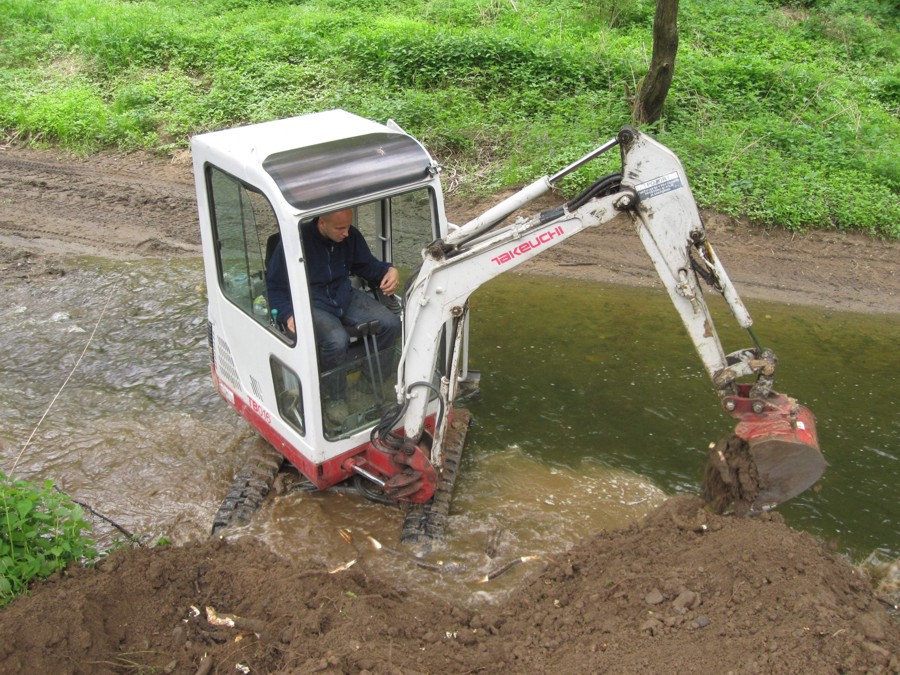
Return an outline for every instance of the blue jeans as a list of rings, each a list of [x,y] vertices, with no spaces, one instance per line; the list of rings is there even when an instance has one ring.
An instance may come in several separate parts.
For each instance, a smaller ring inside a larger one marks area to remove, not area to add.
[[[313,308],[312,315],[319,356],[321,373],[331,371],[346,361],[349,347],[349,336],[346,328],[377,320],[380,325],[375,334],[382,372],[387,374],[392,367],[393,357],[392,349],[401,331],[401,322],[399,317],[368,294],[357,289],[353,289],[347,311],[339,318],[323,310]],[[334,399],[343,398],[346,386],[345,373],[338,371],[324,381],[325,394]]]

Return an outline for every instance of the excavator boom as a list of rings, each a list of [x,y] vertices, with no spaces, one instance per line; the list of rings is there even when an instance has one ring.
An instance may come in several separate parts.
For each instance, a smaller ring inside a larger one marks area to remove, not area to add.
[[[435,362],[441,325],[467,316],[469,296],[485,282],[542,253],[587,228],[600,226],[623,212],[631,216],[640,239],[692,341],[725,410],[739,420],[734,436],[720,443],[710,460],[719,482],[712,481],[704,488],[723,510],[732,501],[739,511],[769,509],[810,487],[823,473],[826,464],[819,450],[812,413],[789,398],[774,391],[775,354],[760,347],[752,330],[752,319],[707,238],[681,163],[670,150],[631,127],[624,127],[615,138],[583,159],[587,161],[617,146],[622,158],[622,173],[606,176],[568,204],[498,228],[498,222],[551,188],[558,179],[584,162],[577,162],[553,177],[544,177],[425,249],[423,263],[405,298],[405,340],[399,367],[397,394],[404,409],[403,428],[409,443],[421,442],[429,391],[417,383],[426,382]],[[723,296],[738,324],[747,330],[754,345],[726,355],[702,292],[702,280]],[[441,466],[441,428],[428,447],[434,465]],[[452,386],[443,391],[448,409],[453,403]],[[755,377],[753,384],[742,384],[738,378]]]

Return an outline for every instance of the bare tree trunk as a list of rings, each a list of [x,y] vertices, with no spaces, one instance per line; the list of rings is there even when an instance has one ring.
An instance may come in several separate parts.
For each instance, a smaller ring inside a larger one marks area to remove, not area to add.
[[[638,86],[632,114],[635,124],[642,124],[655,122],[661,117],[663,108],[674,74],[674,66],[678,45],[677,18],[679,0],[657,0],[654,22],[652,55],[649,71]]]

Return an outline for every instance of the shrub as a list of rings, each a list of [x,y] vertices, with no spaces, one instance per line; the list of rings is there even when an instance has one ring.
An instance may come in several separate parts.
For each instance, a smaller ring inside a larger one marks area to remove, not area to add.
[[[0,471],[0,575],[0,605],[6,604],[16,595],[24,591],[33,580],[43,578],[63,569],[71,562],[81,562],[95,558],[97,554],[94,542],[83,533],[91,528],[84,519],[82,509],[68,497],[54,490],[51,480],[39,485],[10,478]]]

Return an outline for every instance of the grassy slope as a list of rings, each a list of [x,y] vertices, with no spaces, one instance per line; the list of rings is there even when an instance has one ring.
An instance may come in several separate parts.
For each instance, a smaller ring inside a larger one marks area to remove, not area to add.
[[[43,0],[0,0],[0,126],[10,138],[89,151],[100,147],[143,148],[166,152],[185,146],[191,133],[338,106],[378,120],[393,119],[421,139],[444,164],[452,184],[468,190],[492,190],[554,171],[611,136],[630,119],[627,98],[649,62],[653,5],[649,0],[577,2],[573,0],[227,0]],[[665,118],[649,130],[682,158],[700,204],[787,228],[834,227],[900,237],[900,72],[895,0],[812,2],[813,10],[781,8],[761,0],[682,0],[679,21],[681,44]],[[576,174],[566,187],[573,192],[590,177]]]

